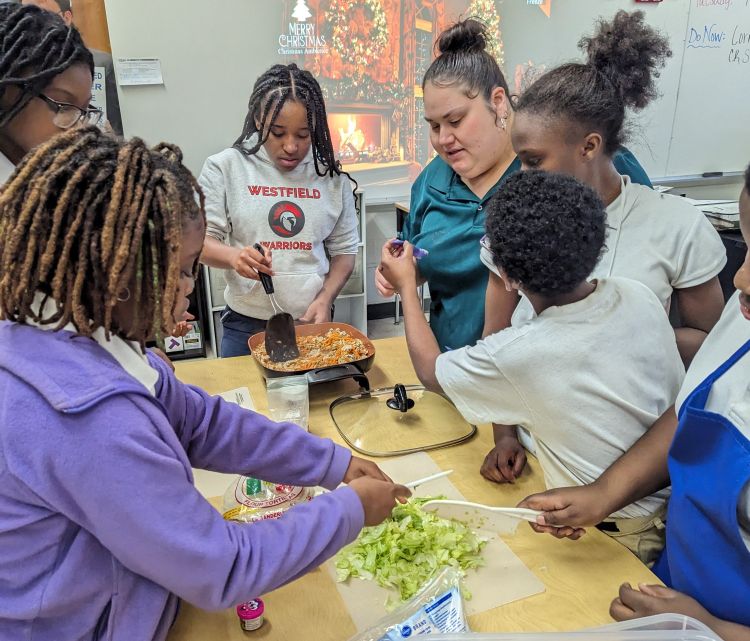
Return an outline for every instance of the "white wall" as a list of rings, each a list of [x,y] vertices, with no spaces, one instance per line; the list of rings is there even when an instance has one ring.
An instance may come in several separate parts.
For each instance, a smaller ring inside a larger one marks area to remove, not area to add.
[[[198,174],[206,157],[231,145],[241,132],[252,85],[257,77],[271,64],[278,62],[267,54],[278,49],[278,38],[282,28],[282,2],[266,0],[222,0],[218,2],[191,0],[105,0],[113,57],[155,57],[161,59],[165,86],[118,87],[125,134],[139,136],[154,144],[164,139],[182,146],[189,169]]]

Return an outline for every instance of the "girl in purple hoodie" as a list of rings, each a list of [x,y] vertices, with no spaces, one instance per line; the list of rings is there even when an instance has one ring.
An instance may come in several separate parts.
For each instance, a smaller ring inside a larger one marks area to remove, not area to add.
[[[313,569],[356,537],[363,525],[381,522],[409,491],[391,482],[375,465],[352,456],[349,451],[291,424],[277,424],[177,381],[163,360],[144,354],[143,345],[156,334],[169,334],[186,309],[204,240],[205,220],[202,194],[175,147],[163,144],[151,151],[138,138],[123,144],[93,128],[71,130],[49,140],[21,161],[0,194],[0,418],[0,641],[105,639],[135,641],[164,640],[182,598],[206,609],[227,608],[273,589]],[[293,509],[279,520],[248,525],[225,521],[201,496],[192,483],[192,467],[256,476],[273,482],[326,487],[332,491]]]

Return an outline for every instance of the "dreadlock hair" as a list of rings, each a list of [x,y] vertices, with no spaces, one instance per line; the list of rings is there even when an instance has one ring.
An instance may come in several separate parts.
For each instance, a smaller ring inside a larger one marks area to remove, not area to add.
[[[493,91],[500,86],[510,99],[510,91],[506,80],[496,60],[487,50],[488,33],[485,24],[476,18],[466,18],[449,27],[440,34],[435,46],[439,54],[433,61],[426,72],[422,84],[423,90],[429,82],[438,87],[460,86],[465,88],[467,96],[472,99],[481,94],[489,104]]]
[[[599,20],[595,34],[581,39],[578,46],[587,54],[587,64],[571,63],[562,65],[544,74],[522,93],[515,106],[517,112],[528,112],[551,118],[565,118],[574,126],[570,129],[578,132],[580,128],[597,131],[603,137],[605,153],[610,157],[622,144],[625,136],[623,131],[627,106],[636,110],[643,109],[657,94],[655,79],[659,77],[659,69],[672,54],[667,39],[644,21],[644,13],[640,11],[629,13],[620,9],[611,21]]]
[[[275,64],[256,80],[248,105],[248,111],[240,137],[236,140],[233,146],[247,156],[255,155],[268,139],[271,128],[284,105],[289,100],[299,102],[306,107],[308,126],[311,133],[313,157],[316,173],[322,177],[327,175],[331,177],[344,174],[355,184],[357,183],[349,174],[341,169],[340,163],[336,160],[328,124],[324,98],[319,84],[312,74],[293,63],[288,65]],[[254,144],[250,147],[242,144],[255,137]]]
[[[66,25],[60,16],[32,5],[0,3],[0,106],[10,86],[21,89],[12,104],[0,107],[0,127],[7,125],[32,99],[42,93],[54,77],[62,73],[77,62],[88,66],[93,76],[94,68],[93,56],[84,44],[79,32],[75,27]]]
[[[179,292],[181,231],[193,221],[205,221],[204,198],[196,180],[183,164],[180,148],[163,143],[151,150],[138,137],[123,143],[93,127],[71,130],[54,137],[26,156],[0,194],[0,316],[22,324],[27,318],[60,329],[72,322],[80,334],[88,336],[101,327],[108,339],[113,332],[143,345],[148,338],[167,333],[173,326],[172,312]],[[118,327],[112,311],[126,287],[135,308],[133,328]],[[45,317],[32,303],[38,291],[54,303],[55,311]]]

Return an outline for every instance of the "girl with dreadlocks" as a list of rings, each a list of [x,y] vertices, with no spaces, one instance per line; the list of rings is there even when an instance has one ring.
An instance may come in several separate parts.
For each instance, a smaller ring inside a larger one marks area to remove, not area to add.
[[[90,105],[94,65],[93,58],[75,27],[67,26],[59,16],[34,6],[3,3],[0,7],[0,186],[6,181],[23,156],[32,148],[46,141],[59,132],[73,127],[80,123],[97,124],[103,113]]]
[[[236,356],[250,353],[247,342],[250,335],[264,329],[273,309],[259,282],[259,271],[274,276],[275,295],[284,309],[303,322],[330,322],[333,302],[353,270],[359,241],[352,187],[348,174],[342,171],[334,155],[323,96],[319,85],[310,72],[291,64],[271,66],[255,83],[242,133],[232,147],[208,158],[198,179],[206,195],[207,235],[202,259],[205,264],[225,270],[227,283],[225,295],[227,306],[221,317],[223,328],[221,356]],[[253,247],[257,242],[264,247],[264,256]]]
[[[140,139],[122,143],[92,127],[59,135],[26,156],[0,194],[0,364],[0,600],[0,640],[58,639],[164,640],[175,616],[178,597],[207,609],[226,608],[273,589],[315,567],[355,538],[363,525],[380,523],[409,491],[390,482],[374,464],[351,456],[349,451],[291,424],[279,424],[180,383],[162,360],[143,353],[144,342],[156,334],[168,334],[186,310],[206,232],[203,199],[195,179],[182,164],[179,149],[164,144],[150,151]],[[191,467],[244,473],[282,483],[327,487],[333,491],[293,510],[283,520],[246,525],[225,521],[193,487]]]

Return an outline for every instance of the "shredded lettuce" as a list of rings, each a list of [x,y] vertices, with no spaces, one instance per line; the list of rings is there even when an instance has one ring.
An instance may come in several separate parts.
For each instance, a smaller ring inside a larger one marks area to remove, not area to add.
[[[412,498],[405,504],[395,506],[391,517],[378,526],[364,528],[357,540],[342,550],[335,558],[338,582],[343,582],[352,577],[376,581],[381,587],[397,589],[401,602],[407,601],[443,568],[449,566],[457,568],[463,578],[466,570],[484,565],[481,551],[487,540],[477,535],[463,522],[453,519],[444,519],[431,512],[425,512],[421,506],[427,501],[442,497]],[[471,598],[464,589],[464,598]]]

